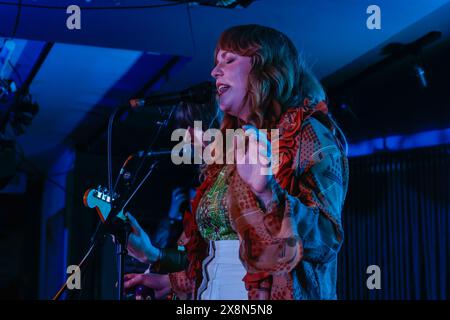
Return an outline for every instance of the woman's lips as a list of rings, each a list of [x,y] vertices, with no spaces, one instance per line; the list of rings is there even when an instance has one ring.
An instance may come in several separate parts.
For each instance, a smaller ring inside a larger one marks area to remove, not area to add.
[[[222,84],[218,86],[217,91],[218,95],[220,96],[226,92],[230,87],[230,86]]]

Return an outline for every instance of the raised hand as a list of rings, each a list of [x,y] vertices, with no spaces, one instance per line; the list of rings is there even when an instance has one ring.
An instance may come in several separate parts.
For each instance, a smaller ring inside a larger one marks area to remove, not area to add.
[[[187,195],[183,188],[178,187],[174,189],[172,193],[171,204],[169,211],[169,218],[172,219],[181,219],[183,212],[181,212],[181,207],[183,203],[189,200]]]
[[[246,125],[242,127],[248,137],[248,147],[245,151],[242,146],[238,145],[235,139],[235,154],[236,166],[238,173],[243,181],[247,183],[256,196],[264,203],[267,203],[272,197],[272,191],[270,186],[273,178],[271,163],[271,145],[265,133],[250,125]]]

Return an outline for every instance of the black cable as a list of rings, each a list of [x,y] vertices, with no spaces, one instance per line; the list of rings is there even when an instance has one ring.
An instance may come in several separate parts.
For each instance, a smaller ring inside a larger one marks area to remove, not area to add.
[[[114,192],[112,180],[113,180],[112,175],[113,177],[112,168],[112,134],[113,124],[115,117],[119,111],[119,110],[123,110],[121,106],[120,106],[116,108],[115,109],[111,115],[110,115],[108,123],[107,136],[107,165],[108,185],[108,189],[111,195],[111,197],[114,197]]]
[[[164,7],[169,7],[178,6],[191,1],[179,1],[181,2],[155,5],[150,5],[128,6],[79,6],[81,10],[119,10],[148,9]],[[22,0],[19,0],[19,3],[12,3],[4,2],[0,1],[0,5],[11,6],[18,6],[30,8],[47,9],[62,10],[66,10],[68,6],[54,6],[48,5],[26,4],[21,4]]]
[[[103,226],[103,222],[98,222],[96,229],[91,237],[88,250],[84,257],[82,258],[81,262],[77,265],[79,269],[81,274],[82,287],[83,289],[86,280],[85,271],[92,257],[95,250],[102,246],[105,238],[104,235],[100,234],[100,230]],[[70,276],[62,286],[52,299],[53,300],[58,300],[66,290],[68,281],[69,281]],[[70,300],[73,297],[75,290],[73,290],[66,296],[66,300]]]
[[[194,55],[195,55],[197,51],[196,48],[196,44],[193,30],[192,21],[190,6],[189,2],[188,4],[187,2],[187,6],[188,20],[191,37],[191,39],[193,46]]]
[[[85,270],[81,268],[85,267],[86,263],[91,256],[92,253],[96,245],[95,241],[94,243],[91,244],[87,252],[81,261],[77,266],[81,273],[81,277],[85,273],[80,271]],[[66,290],[68,281],[70,280],[70,276],[52,299],[53,300],[59,300],[59,299],[61,296]],[[83,277],[84,279],[86,278],[84,277]]]
[[[160,134],[161,130],[163,126],[167,126],[171,118],[173,113],[177,106],[173,106],[170,113],[168,117],[163,123],[159,124],[157,131],[152,138],[150,143],[141,160],[135,174],[131,183],[133,186],[139,173],[145,161],[145,154],[149,153],[153,147],[156,141]]]
[[[120,177],[120,173],[116,180],[116,182],[113,187],[112,159],[112,133],[114,120],[116,116],[119,111],[123,111],[124,106],[118,106],[109,117],[107,133],[107,161],[108,189],[112,197],[114,197],[115,191],[119,177]],[[167,119],[159,126],[157,131],[152,138],[149,146],[145,153],[146,154],[151,150],[156,141],[160,134],[162,127],[166,125],[171,118],[172,114],[175,109],[175,105],[171,111]],[[130,185],[133,186],[140,171],[145,161],[145,154],[142,158]]]
[[[12,34],[12,38],[14,38],[16,34],[20,19],[22,6],[22,0],[19,0],[17,4],[13,4],[16,5],[17,5],[18,9],[15,20],[15,22]]]
[[[123,205],[120,211],[124,211],[125,209],[125,208],[132,199],[134,196],[144,183],[151,174],[156,166],[159,164],[158,160],[156,160],[150,167],[147,173],[138,185],[127,199]]]

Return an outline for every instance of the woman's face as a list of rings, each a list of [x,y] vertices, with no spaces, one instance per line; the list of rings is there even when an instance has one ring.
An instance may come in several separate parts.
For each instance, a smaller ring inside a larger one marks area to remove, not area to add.
[[[216,61],[218,62],[211,72],[211,75],[216,79],[216,86],[219,98],[219,106],[222,111],[238,118],[246,122],[250,114],[248,104],[242,107],[242,103],[247,92],[248,77],[251,70],[251,57],[241,56],[235,53],[228,51],[220,50],[217,54]]]

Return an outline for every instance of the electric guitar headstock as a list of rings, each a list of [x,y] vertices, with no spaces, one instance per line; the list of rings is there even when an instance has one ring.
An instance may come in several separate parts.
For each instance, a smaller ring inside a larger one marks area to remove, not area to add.
[[[83,198],[83,202],[85,206],[91,208],[95,208],[103,224],[108,217],[111,211],[111,203],[115,199],[117,195],[112,196],[107,188],[99,185],[97,188],[88,189],[84,194]],[[117,217],[125,221],[126,217],[121,210],[117,216]]]

